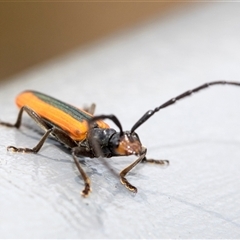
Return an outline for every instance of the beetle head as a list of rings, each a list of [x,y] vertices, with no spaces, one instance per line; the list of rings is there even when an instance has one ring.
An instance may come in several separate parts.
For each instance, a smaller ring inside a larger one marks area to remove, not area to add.
[[[110,140],[112,147],[113,152],[118,156],[138,155],[141,153],[142,149],[142,145],[138,136],[135,132],[131,132],[127,131],[126,132],[118,133],[114,134]]]

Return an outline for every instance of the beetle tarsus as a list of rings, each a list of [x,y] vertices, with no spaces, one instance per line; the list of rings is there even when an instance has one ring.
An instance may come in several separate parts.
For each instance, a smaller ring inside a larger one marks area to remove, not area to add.
[[[125,177],[121,177],[120,180],[123,185],[129,190],[134,193],[137,193],[137,188],[129,183],[127,179]]]
[[[148,159],[146,159],[146,158],[142,160],[142,163],[147,163],[161,165],[168,166],[170,164],[169,160],[162,160]]]
[[[85,187],[81,194],[83,197],[87,197],[91,191],[90,184],[89,183],[85,183]]]
[[[0,120],[0,125],[8,127],[16,127],[15,124],[13,124],[6,122],[1,122]]]
[[[22,153],[36,153],[38,152],[34,151],[34,149],[28,148],[19,148],[12,146],[8,146],[7,149],[7,151],[17,152]]]
[[[13,146],[8,146],[7,149],[7,151],[18,152],[23,152],[23,149],[17,148]]]

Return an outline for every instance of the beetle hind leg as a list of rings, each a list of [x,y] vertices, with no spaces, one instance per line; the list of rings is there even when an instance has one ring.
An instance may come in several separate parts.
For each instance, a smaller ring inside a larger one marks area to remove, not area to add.
[[[93,103],[88,107],[84,107],[83,110],[91,114],[92,115],[94,115],[96,107],[96,105],[97,104]]]
[[[30,111],[31,110],[25,107],[22,107],[19,111],[17,119],[15,123],[14,124],[6,122],[4,122],[0,121],[0,125],[8,127],[12,127],[19,128],[21,124],[21,122],[23,111],[26,111],[30,116],[31,114],[29,113]]]

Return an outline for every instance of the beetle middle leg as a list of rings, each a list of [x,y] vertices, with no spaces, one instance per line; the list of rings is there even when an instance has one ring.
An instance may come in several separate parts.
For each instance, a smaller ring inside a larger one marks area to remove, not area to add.
[[[142,159],[142,163],[148,163],[160,165],[167,166],[169,165],[169,160],[162,160],[148,159],[145,157]]]
[[[7,148],[8,152],[10,150],[14,152],[32,153],[37,153],[41,148],[49,135],[52,131],[54,129],[49,129],[42,137],[36,146],[32,148],[19,148],[12,146],[8,146]]]
[[[41,148],[45,141],[49,135],[53,130],[53,128],[48,125],[38,114],[28,107],[24,106],[20,109],[16,122],[13,124],[6,122],[0,122],[0,125],[3,125],[8,127],[12,127],[19,128],[21,125],[22,115],[24,111],[43,129],[46,131],[36,146],[32,148],[19,148],[12,146],[8,146],[7,149],[15,152],[35,153],[37,153]]]
[[[137,192],[137,188],[130,183],[129,182],[126,178],[125,176],[139,163],[141,162],[144,163],[151,163],[168,166],[169,165],[169,161],[167,160],[161,160],[147,159],[146,156],[147,149],[145,148],[143,148],[142,153],[138,159],[136,160],[131,164],[120,172],[120,181],[126,188],[135,193]]]

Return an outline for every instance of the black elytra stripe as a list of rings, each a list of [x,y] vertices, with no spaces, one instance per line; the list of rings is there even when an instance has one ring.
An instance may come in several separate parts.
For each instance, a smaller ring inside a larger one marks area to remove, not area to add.
[[[41,100],[52,106],[61,110],[75,119],[79,121],[87,120],[91,119],[91,116],[90,116],[84,112],[77,108],[73,106],[63,102],[54,98],[39,92],[35,91],[30,91]]]

